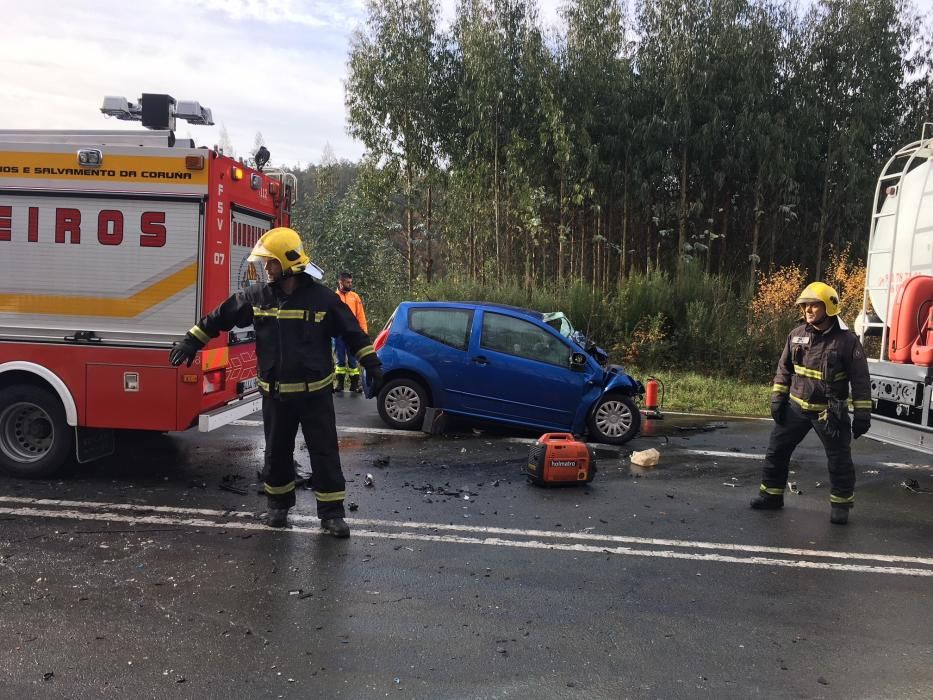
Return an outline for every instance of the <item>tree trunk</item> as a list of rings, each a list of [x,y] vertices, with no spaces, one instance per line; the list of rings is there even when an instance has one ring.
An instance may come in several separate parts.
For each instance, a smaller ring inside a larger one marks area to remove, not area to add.
[[[626,158],[625,171],[623,181],[623,211],[622,216],[621,247],[620,280],[624,281],[627,276],[628,246],[629,214],[629,157],[627,152]]]
[[[469,262],[469,279],[474,282],[477,276],[476,271],[476,251],[475,228],[475,213],[473,203],[473,193],[471,189],[468,200],[469,202],[469,221],[468,236],[469,250],[468,254]]]
[[[425,236],[426,234],[426,280],[429,285],[432,281],[432,275],[434,263],[432,248],[432,187],[429,183],[427,191]]]
[[[682,278],[684,267],[684,256],[686,240],[687,216],[687,171],[688,161],[686,144],[684,144],[681,161],[680,187],[681,188],[677,256],[676,267],[678,280]]]
[[[565,251],[564,246],[566,235],[566,216],[565,193],[565,183],[563,173],[561,173],[560,183],[559,204],[558,248],[557,272],[558,282],[562,284],[565,277]]]
[[[645,244],[646,266],[645,265],[646,276],[650,276],[652,269],[651,263],[652,227],[652,222],[649,218],[645,226]]]
[[[718,260],[718,274],[722,275],[724,266],[724,260],[728,246],[728,232],[730,221],[731,201],[731,197],[727,196],[722,217],[722,235],[723,245],[720,246],[720,252]]]
[[[760,232],[760,225],[763,214],[762,207],[763,193],[762,195],[763,181],[763,164],[758,169],[758,175],[756,179],[755,198],[755,205],[753,211],[753,225],[751,247],[751,253],[749,257],[750,267],[750,289],[755,290],[758,258],[758,251]]]
[[[822,272],[822,258],[826,226],[828,218],[828,200],[830,184],[830,178],[832,167],[832,137],[831,135],[827,151],[827,157],[821,201],[821,205],[818,232],[818,241],[816,267],[814,279],[820,279]]]
[[[413,169],[410,161],[406,161],[406,227],[408,266],[408,291],[411,292],[413,288],[414,274],[414,250],[413,227],[412,195],[413,185]]]
[[[498,126],[498,104],[497,109],[495,129],[494,156],[494,227],[496,264],[496,278],[497,282],[501,282],[501,262],[500,239],[500,213],[499,190],[499,163],[498,159],[499,151]]]

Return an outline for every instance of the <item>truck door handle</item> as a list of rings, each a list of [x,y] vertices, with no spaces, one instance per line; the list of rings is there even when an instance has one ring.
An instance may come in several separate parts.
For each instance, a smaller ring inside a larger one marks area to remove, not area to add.
[[[477,356],[472,358],[472,362],[479,365],[484,366],[488,364],[488,359],[484,356]]]

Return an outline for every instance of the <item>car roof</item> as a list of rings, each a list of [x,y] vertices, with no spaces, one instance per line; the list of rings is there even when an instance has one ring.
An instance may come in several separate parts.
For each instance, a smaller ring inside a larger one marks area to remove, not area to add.
[[[413,308],[452,307],[480,309],[490,309],[508,311],[518,314],[524,315],[541,321],[545,316],[542,312],[515,306],[491,302],[463,301],[409,301],[401,304]]]

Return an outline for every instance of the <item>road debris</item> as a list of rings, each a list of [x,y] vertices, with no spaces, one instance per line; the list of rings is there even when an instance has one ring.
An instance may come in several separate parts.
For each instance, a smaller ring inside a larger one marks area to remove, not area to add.
[[[460,489],[451,489],[448,482],[441,486],[435,486],[429,483],[425,483],[420,486],[407,482],[403,485],[409,486],[415,490],[420,492],[425,496],[430,496],[434,495],[441,496],[447,496],[466,500],[478,496],[478,492],[474,492],[470,490],[465,486]]]
[[[364,486],[369,487],[374,487],[374,477],[372,473],[367,473],[364,479]]]
[[[642,451],[634,451],[630,457],[632,464],[643,467],[653,467],[658,464],[660,457],[660,452],[654,448],[650,448]]]
[[[244,477],[238,474],[228,474],[223,476],[221,482],[218,486],[219,489],[242,495],[248,495],[248,489],[242,486],[237,485],[237,482],[244,479]]]
[[[902,487],[912,492],[920,494],[933,494],[933,489],[929,489],[921,488],[919,482],[915,479],[909,479],[900,483]]]
[[[384,468],[389,466],[390,462],[390,456],[384,456],[382,457],[378,457],[373,460],[373,466],[380,468]]]
[[[788,488],[789,492],[795,495],[802,495],[803,491],[798,488],[797,482],[793,481],[788,482]]]

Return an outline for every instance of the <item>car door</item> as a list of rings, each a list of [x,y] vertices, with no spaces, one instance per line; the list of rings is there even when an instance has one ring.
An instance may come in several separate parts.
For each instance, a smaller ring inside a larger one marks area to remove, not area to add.
[[[462,410],[462,392],[460,388],[464,368],[469,366],[468,348],[472,327],[473,309],[456,308],[411,307],[408,312],[408,329],[418,336],[417,346],[410,349],[427,361],[436,374],[438,386],[434,389],[442,394],[434,397],[436,406],[451,410]]]
[[[474,331],[470,349],[470,367],[467,371],[471,392],[463,398],[471,412],[538,427],[569,429],[586,388],[588,373],[572,371],[569,366],[569,359],[573,350],[566,340],[551,329],[514,315],[483,310],[475,321],[480,326]]]

